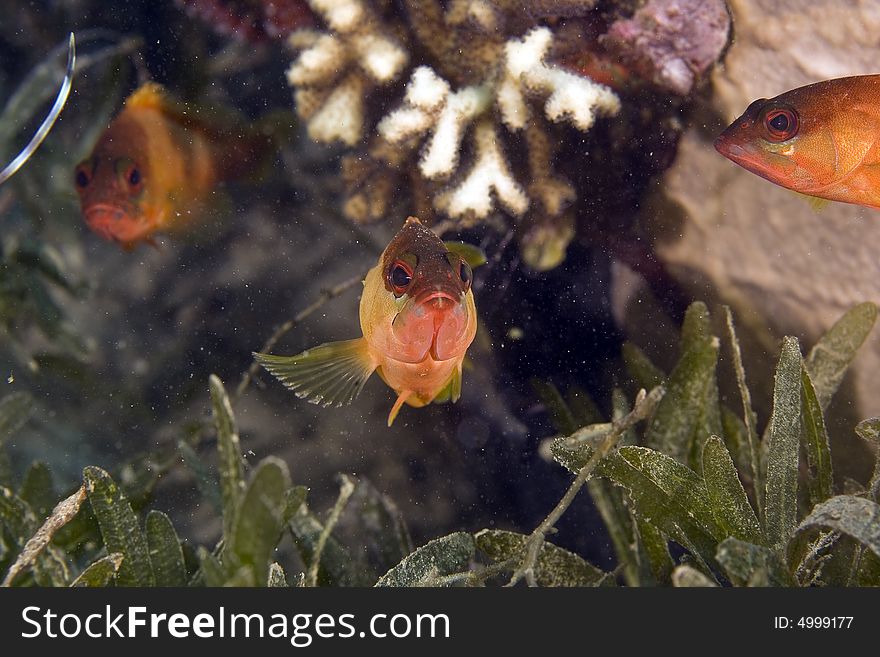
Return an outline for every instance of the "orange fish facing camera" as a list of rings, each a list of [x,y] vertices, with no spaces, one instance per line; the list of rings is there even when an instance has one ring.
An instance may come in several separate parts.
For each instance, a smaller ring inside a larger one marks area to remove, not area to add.
[[[76,167],[74,179],[86,223],[97,234],[130,250],[142,242],[152,243],[156,233],[172,233],[191,229],[206,213],[218,183],[244,175],[265,155],[271,144],[268,138],[247,128],[206,120],[199,112],[171,99],[159,84],[148,83],[137,90],[127,99],[123,108],[99,139],[91,155]]]
[[[864,75],[827,80],[791,90],[774,98],[757,100],[715,140],[715,148],[728,159],[771,182],[811,197],[880,208],[880,75]]]
[[[457,401],[461,392],[463,359],[476,334],[477,318],[471,283],[472,271],[461,250],[444,243],[415,217],[409,217],[403,227],[388,245],[365,279],[360,305],[361,338],[324,344],[294,356],[254,354],[257,361],[300,397],[325,406],[348,404],[357,396],[372,373],[376,372],[398,396],[387,419],[390,427],[404,403],[416,407],[447,400]]]

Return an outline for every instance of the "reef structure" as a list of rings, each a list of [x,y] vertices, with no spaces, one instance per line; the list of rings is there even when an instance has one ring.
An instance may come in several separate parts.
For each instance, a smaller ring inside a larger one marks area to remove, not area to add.
[[[407,197],[408,211],[429,218],[450,220],[461,229],[484,222],[502,226],[512,225],[519,239],[522,257],[530,268],[544,271],[559,265],[576,231],[574,201],[586,192],[556,166],[561,144],[579,141],[583,158],[590,158],[590,133],[599,119],[606,123],[621,112],[621,98],[614,90],[564,62],[587,44],[592,48],[614,19],[625,19],[595,0],[540,0],[529,2],[507,0],[306,0],[321,27],[294,31],[287,41],[298,54],[288,70],[288,82],[294,89],[296,109],[313,140],[324,143],[340,142],[352,149],[341,161],[346,194],[342,212],[356,223],[370,223],[388,216],[393,204]]]

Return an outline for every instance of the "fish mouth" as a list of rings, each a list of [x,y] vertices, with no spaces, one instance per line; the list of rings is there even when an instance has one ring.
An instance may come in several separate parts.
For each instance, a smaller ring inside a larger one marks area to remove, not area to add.
[[[144,237],[147,232],[147,228],[142,220],[134,217],[121,206],[105,203],[90,205],[84,212],[86,223],[90,229],[103,238],[109,241],[125,245],[130,244]]]
[[[714,142],[714,146],[717,151],[726,157],[736,162],[742,160],[746,160],[755,155],[748,149],[735,142],[728,132],[724,132],[718,136]]]
[[[793,186],[791,178],[797,166],[790,158],[772,151],[764,150],[758,145],[750,142],[742,143],[733,136],[724,131],[714,142],[715,149],[728,159],[754,174],[776,184],[805,193],[809,193],[808,189]]]
[[[462,295],[455,295],[445,291],[431,290],[410,299],[392,323],[392,330],[397,346],[395,359],[411,363],[421,362],[429,356],[435,361],[445,361],[460,355],[464,344],[468,325],[468,314]]]
[[[751,171],[755,172],[765,169],[766,165],[760,159],[758,150],[754,147],[750,145],[743,145],[737,142],[726,132],[718,136],[714,142],[714,146],[717,151],[724,156],[735,163]]]
[[[452,294],[442,291],[429,291],[418,296],[414,299],[414,303],[418,305],[429,305],[438,310],[442,310],[451,304],[455,304],[460,302]]]

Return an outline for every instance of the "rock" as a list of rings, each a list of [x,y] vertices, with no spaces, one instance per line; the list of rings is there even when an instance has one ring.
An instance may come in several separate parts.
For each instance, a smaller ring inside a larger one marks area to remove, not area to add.
[[[616,21],[602,38],[603,45],[619,56],[624,64],[645,79],[674,94],[686,96],[718,59],[729,38],[730,18],[724,0],[650,0],[630,18]]]

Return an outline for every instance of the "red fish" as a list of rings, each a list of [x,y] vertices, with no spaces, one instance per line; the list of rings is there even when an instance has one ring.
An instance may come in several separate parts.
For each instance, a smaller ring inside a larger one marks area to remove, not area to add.
[[[716,139],[715,147],[721,154],[750,171],[781,186],[812,197],[880,208],[880,75],[865,75],[828,80],[791,90],[774,98],[757,100]]]
[[[198,112],[170,99],[158,84],[148,83],[137,90],[127,99],[123,109],[99,139],[91,155],[77,166],[74,179],[86,224],[100,236],[118,243],[128,251],[141,242],[153,243],[154,235],[191,229],[195,221],[204,217],[218,183],[244,175],[270,148],[269,138],[240,125],[213,124],[201,118]]]
[[[367,275],[360,303],[360,322],[363,338],[320,345],[295,356],[254,355],[260,363],[300,397],[325,406],[349,404],[358,394],[374,370],[398,395],[388,417],[389,427],[404,403],[418,408],[435,401],[457,401],[460,395],[464,354],[476,335],[477,317],[471,285],[472,275],[464,250],[444,243],[415,217],[410,217]]]

